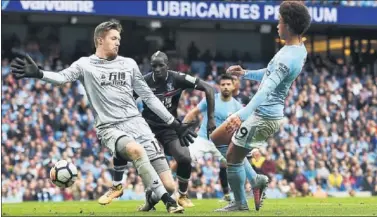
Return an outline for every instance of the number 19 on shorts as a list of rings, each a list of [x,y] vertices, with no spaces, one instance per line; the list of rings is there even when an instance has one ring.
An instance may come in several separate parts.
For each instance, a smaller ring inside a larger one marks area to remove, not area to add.
[[[246,127],[243,127],[239,128],[236,132],[235,138],[239,139],[243,139],[247,136],[248,132],[247,128]]]

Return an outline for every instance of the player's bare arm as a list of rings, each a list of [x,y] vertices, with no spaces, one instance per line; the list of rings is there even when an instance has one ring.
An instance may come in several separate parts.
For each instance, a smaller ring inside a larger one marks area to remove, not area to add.
[[[265,68],[257,70],[246,70],[242,68],[242,67],[238,65],[234,65],[229,67],[226,72],[228,74],[235,75],[243,79],[257,81],[259,82],[262,81],[264,75],[267,69],[268,68]]]
[[[208,136],[216,129],[216,125],[214,117],[214,111],[215,105],[214,92],[213,87],[206,82],[200,79],[199,80],[195,89],[200,90],[205,92],[207,103],[207,111],[208,121],[207,128]]]
[[[199,108],[195,107],[195,108],[189,111],[186,115],[183,121],[185,123],[189,123],[195,120],[195,119],[200,113],[200,112]]]

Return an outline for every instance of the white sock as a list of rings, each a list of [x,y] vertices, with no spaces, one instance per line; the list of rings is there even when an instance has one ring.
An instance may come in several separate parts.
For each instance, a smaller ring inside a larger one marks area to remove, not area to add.
[[[122,184],[122,181],[113,181],[113,186],[119,186],[117,185]]]

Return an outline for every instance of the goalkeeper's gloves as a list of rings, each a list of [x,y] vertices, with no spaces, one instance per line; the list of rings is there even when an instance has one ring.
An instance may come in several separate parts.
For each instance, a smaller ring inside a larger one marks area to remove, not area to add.
[[[195,122],[187,123],[183,123],[176,119],[175,119],[171,125],[170,123],[170,127],[174,129],[177,133],[179,137],[181,145],[184,146],[189,146],[191,142],[192,144],[194,141],[194,139],[192,139],[197,137],[197,135],[192,129],[195,124],[196,124]]]
[[[16,55],[21,57],[22,58],[17,57],[13,63],[11,65],[11,71],[15,77],[16,79],[27,78],[39,78],[39,79],[43,78],[43,73],[41,69],[33,60],[29,55],[24,52],[18,51],[13,51]]]

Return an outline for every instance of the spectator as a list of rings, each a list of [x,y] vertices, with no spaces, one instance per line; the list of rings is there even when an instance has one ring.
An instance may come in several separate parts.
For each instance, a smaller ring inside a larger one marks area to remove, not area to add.
[[[340,190],[341,184],[342,186],[343,179],[342,175],[340,175],[337,169],[334,169],[332,173],[328,176],[328,183],[330,188],[333,188],[331,187],[338,189],[336,190]]]
[[[288,182],[289,183],[294,182],[295,180],[296,174],[297,176],[296,172],[295,167],[291,165],[290,165],[286,171],[285,170],[284,176],[284,180],[285,178]]]
[[[183,58],[179,58],[179,60],[177,70],[180,72],[186,73],[189,72],[189,66],[185,63]]]
[[[189,64],[190,63],[195,60],[198,60],[198,55],[200,51],[199,50],[196,45],[194,41],[192,41],[189,46],[188,48],[187,55],[189,60]]]
[[[275,162],[271,159],[271,155],[268,153],[267,153],[264,161],[262,165],[261,170],[262,174],[268,175],[270,179],[276,174],[276,167]]]
[[[297,168],[297,173],[294,179],[294,182],[297,189],[303,193],[305,193],[307,196],[309,190],[309,186],[301,168]],[[304,186],[305,184],[305,188],[304,190]]]
[[[322,182],[327,183],[327,180],[330,174],[329,170],[326,168],[325,163],[324,161],[320,161],[319,163],[319,167],[316,172],[317,174],[317,176]]]

